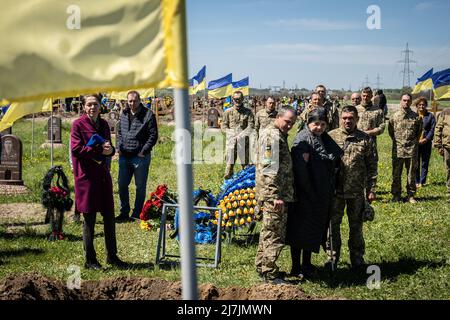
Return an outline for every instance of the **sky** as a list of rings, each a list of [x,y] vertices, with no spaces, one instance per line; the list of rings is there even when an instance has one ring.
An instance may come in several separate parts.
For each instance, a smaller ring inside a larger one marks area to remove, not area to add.
[[[377,75],[381,88],[401,88],[403,84],[403,69],[404,52],[407,42],[411,51],[410,59],[417,62],[410,64],[410,82],[413,87],[417,78],[433,67],[435,72],[450,67],[450,0],[422,1],[418,0],[376,1],[354,0],[350,1],[306,0],[226,0],[187,0],[188,48],[189,76],[193,76],[205,64],[207,81],[222,77],[233,72],[233,82],[249,76],[250,86],[256,88],[274,86],[283,86],[283,80],[286,88],[304,88],[311,89],[320,83],[331,89],[359,90],[364,83],[377,88]],[[367,20],[371,23],[379,22],[380,29],[368,29]],[[379,7],[379,19],[374,21],[375,13],[370,5]]]

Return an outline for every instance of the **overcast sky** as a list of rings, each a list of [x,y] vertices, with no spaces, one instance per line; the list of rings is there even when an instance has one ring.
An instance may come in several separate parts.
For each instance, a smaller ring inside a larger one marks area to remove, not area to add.
[[[333,89],[359,89],[368,76],[369,85],[376,86],[378,73],[382,88],[401,88],[403,64],[396,62],[405,58],[403,54],[407,41],[412,52],[411,59],[418,62],[411,64],[411,85],[424,73],[433,66],[436,71],[450,67],[450,1],[445,0],[427,1],[404,0],[396,1],[375,1],[355,0],[351,1],[291,0],[229,0],[225,1],[199,0],[187,0],[189,56],[189,72],[192,77],[203,65],[207,66],[207,81],[216,79],[233,72],[233,82],[249,75],[251,87],[282,86],[284,80],[287,88],[312,88],[320,82]],[[369,5],[379,6],[381,29],[368,30],[366,21],[371,18],[373,11],[367,12]]]

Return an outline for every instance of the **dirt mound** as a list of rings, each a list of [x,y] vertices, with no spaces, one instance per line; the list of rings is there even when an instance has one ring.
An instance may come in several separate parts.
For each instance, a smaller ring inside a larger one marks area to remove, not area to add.
[[[62,282],[47,278],[37,273],[26,273],[28,274],[10,276],[1,280],[0,281],[0,300],[15,300],[19,299],[28,300],[78,300],[78,295],[73,291],[68,289]]]
[[[62,281],[45,277],[37,273],[28,273],[20,275],[14,275],[0,280],[0,300],[15,300],[19,299],[32,300],[53,300],[57,299],[72,300],[178,300],[182,298],[181,291],[181,282],[172,282],[160,279],[119,277],[97,281],[86,281],[81,283],[81,289],[69,290]],[[249,288],[234,287],[218,288],[211,284],[202,284],[199,288],[199,299],[204,300],[305,300],[316,299],[304,293],[297,285],[279,285],[263,284]]]

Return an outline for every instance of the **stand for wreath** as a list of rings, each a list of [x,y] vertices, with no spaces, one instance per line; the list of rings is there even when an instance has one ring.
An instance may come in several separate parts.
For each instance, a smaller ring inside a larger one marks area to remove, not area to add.
[[[166,212],[167,208],[172,207],[176,208],[180,206],[177,204],[172,204],[164,203],[163,205],[160,223],[160,228],[157,247],[156,258],[156,265],[162,264],[166,262],[166,258],[180,258],[180,255],[168,254],[166,251],[166,222],[167,214]],[[221,243],[222,245],[221,236],[222,210],[218,207],[197,206],[193,206],[194,210],[201,210],[218,211],[219,213],[216,236],[215,247],[215,254],[214,258],[202,257],[196,257],[197,260],[205,260],[214,261],[214,263],[197,263],[196,265],[200,267],[209,267],[216,268],[221,261]]]

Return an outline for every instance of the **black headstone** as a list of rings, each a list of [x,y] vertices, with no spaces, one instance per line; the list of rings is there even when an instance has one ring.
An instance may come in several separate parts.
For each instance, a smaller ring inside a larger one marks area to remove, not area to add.
[[[23,185],[22,174],[22,143],[18,137],[14,135],[5,135],[1,137],[1,145],[0,168],[0,184],[7,185]]]
[[[210,108],[208,111],[207,119],[208,127],[212,128],[216,128],[220,127],[218,125],[219,113],[217,109],[215,108]]]

